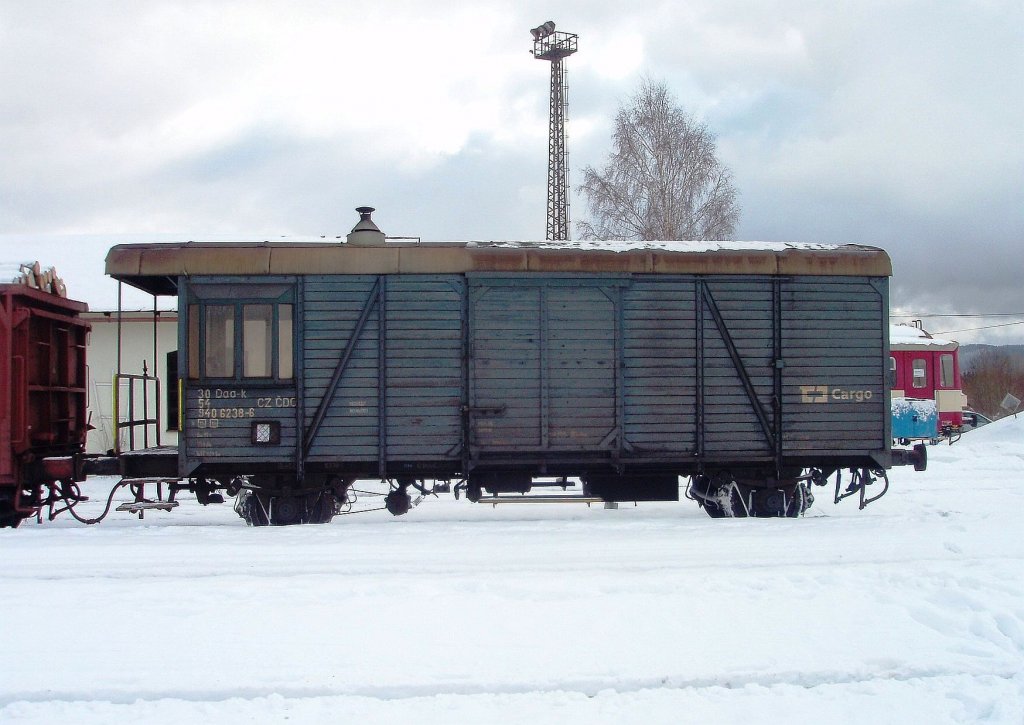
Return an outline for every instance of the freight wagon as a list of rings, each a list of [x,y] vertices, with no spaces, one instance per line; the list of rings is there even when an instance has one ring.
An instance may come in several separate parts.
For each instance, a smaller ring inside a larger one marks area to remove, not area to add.
[[[82,451],[87,430],[86,409],[86,336],[90,326],[79,317],[87,308],[86,304],[62,297],[63,285],[49,273],[40,273],[37,265],[24,271],[19,282],[0,284],[0,526],[17,526],[22,519],[36,512],[42,503],[42,461],[48,457],[69,457]]]
[[[924,466],[923,449],[892,449],[887,384],[889,258],[871,247],[756,243],[421,243],[386,239],[363,207],[360,221],[343,243],[195,243],[116,246],[107,255],[107,274],[154,295],[176,295],[179,303],[180,446],[121,462],[122,473],[186,479],[201,498],[221,489],[239,496],[236,509],[251,525],[326,522],[350,499],[353,481],[370,476],[392,482],[386,508],[397,514],[409,510],[411,489],[429,492],[426,481],[453,481],[472,501],[525,500],[540,487],[579,479],[587,501],[679,500],[681,486],[711,516],[797,516],[811,504],[810,486],[836,477],[836,498],[855,492],[867,503],[866,489],[894,465]],[[849,486],[840,494],[841,472],[849,470]]]

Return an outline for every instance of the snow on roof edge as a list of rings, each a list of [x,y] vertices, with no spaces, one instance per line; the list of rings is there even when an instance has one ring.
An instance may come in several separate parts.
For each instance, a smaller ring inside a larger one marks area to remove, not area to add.
[[[957,341],[934,337],[921,328],[904,323],[890,324],[890,345],[913,345],[933,347],[945,347],[958,344]]]

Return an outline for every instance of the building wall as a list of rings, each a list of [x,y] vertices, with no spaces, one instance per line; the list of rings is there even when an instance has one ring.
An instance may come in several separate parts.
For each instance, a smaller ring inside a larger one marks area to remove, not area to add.
[[[177,351],[177,312],[157,312],[156,366],[154,371],[154,346],[153,311],[145,312],[126,312],[122,314],[121,373],[142,375],[144,366],[150,376],[155,374],[160,384],[160,411],[159,432],[161,445],[177,445],[176,420],[169,420],[169,403],[177,399],[177,382],[168,375],[167,354]],[[118,330],[117,313],[90,312],[83,315],[92,325],[87,346],[87,358],[89,366],[89,420],[94,429],[90,431],[87,440],[87,452],[102,453],[114,448],[113,383],[117,370]],[[142,382],[135,382],[135,418],[151,418],[155,416],[156,384],[151,381],[147,384],[148,412],[144,412]],[[151,424],[147,429],[148,442],[141,427],[135,429],[135,448],[156,445],[156,428]],[[120,420],[128,420],[129,399],[128,381],[121,381],[119,393]],[[129,432],[123,429],[120,434],[121,450],[129,449]]]

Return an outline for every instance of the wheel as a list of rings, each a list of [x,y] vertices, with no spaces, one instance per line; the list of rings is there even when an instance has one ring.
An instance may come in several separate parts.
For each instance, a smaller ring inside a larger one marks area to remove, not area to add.
[[[265,508],[256,493],[247,489],[243,489],[237,494],[234,509],[239,515],[250,526],[267,526],[269,522]]]
[[[753,499],[753,507],[751,514],[758,517],[782,517],[797,518],[809,507],[813,499],[805,484],[801,482],[792,486],[759,490],[755,492]]]
[[[237,494],[234,509],[249,526],[280,526],[310,523],[322,524],[330,522],[334,517],[336,498],[332,493],[325,491],[305,496],[272,496],[262,495],[244,488]]]
[[[304,502],[300,497],[294,496],[277,496],[269,498],[270,504],[269,508],[272,525],[290,525],[302,523],[303,516],[305,507]]]
[[[691,495],[711,518],[720,518],[745,517],[747,512],[742,500],[742,489],[730,479],[724,476],[695,476],[691,485]]]
[[[806,484],[802,481],[791,485],[772,488],[758,488],[739,485],[746,499],[750,501],[750,516],[767,518],[776,517],[796,518],[805,512],[813,502],[813,496],[808,489]]]
[[[0,500],[0,528],[17,528],[25,517],[15,509],[12,503],[8,500]]]
[[[23,517],[15,512],[6,512],[4,513],[0,513],[0,528],[17,528],[23,520]]]
[[[323,524],[330,523],[333,518],[335,511],[335,504],[336,500],[333,494],[326,492],[322,492],[314,495],[313,500],[309,505],[308,512],[307,523],[316,524]]]
[[[785,513],[786,517],[795,518],[800,516],[813,505],[814,497],[807,484],[802,482],[796,485],[792,493],[788,498],[788,505]]]

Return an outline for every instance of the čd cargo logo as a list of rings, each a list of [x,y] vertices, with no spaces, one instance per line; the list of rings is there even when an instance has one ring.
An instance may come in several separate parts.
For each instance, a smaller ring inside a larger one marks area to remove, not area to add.
[[[817,386],[800,386],[802,403],[827,403],[831,401],[864,402],[873,399],[873,394],[871,390],[864,390],[848,389],[819,385]]]

